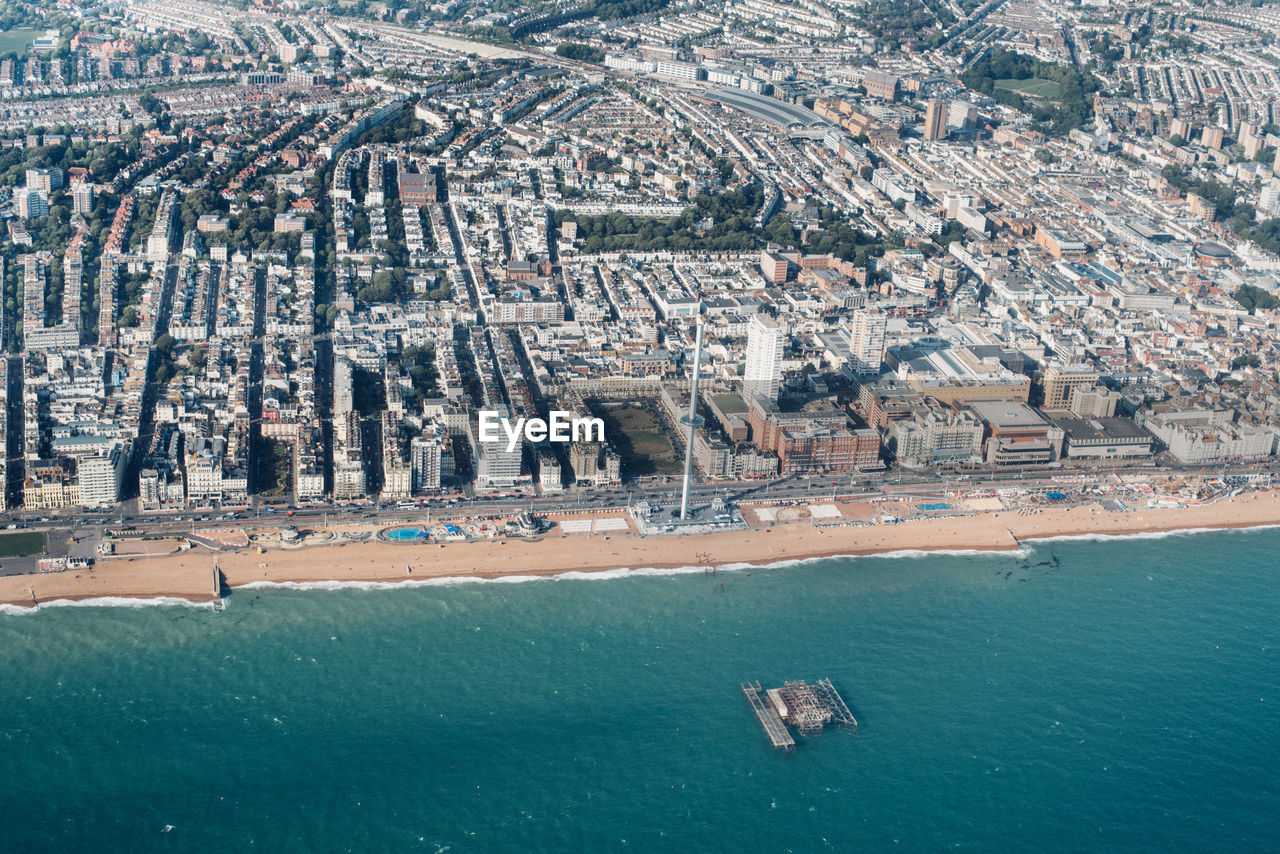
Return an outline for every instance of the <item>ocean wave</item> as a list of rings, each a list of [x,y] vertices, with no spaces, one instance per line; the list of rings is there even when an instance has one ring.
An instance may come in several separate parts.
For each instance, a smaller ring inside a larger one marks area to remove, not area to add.
[[[60,607],[102,607],[137,608],[163,606],[170,607],[176,606],[212,610],[214,606],[213,601],[195,601],[177,597],[164,596],[145,598],[114,596],[102,596],[76,600],[70,599],[54,599],[39,602],[39,607],[7,604],[0,604],[0,614],[14,615],[33,614],[47,608]]]
[[[498,578],[487,578],[459,576],[391,581],[352,580],[348,581],[330,580],[305,582],[289,581],[256,581],[232,587],[232,593],[242,591],[282,589],[303,591],[384,590],[439,586],[452,586],[474,583],[519,583],[537,580],[546,576],[526,575],[528,576],[506,576]]]
[[[937,556],[977,557],[981,556],[1006,557],[1022,559],[1030,556],[1031,550],[1024,548],[1011,548],[1007,549],[938,549],[934,550],[906,549],[870,554],[841,556],[848,559],[855,558],[888,558],[892,559],[909,558],[923,558]]]
[[[391,581],[351,580],[293,581],[254,581],[234,586],[233,591],[245,591],[278,589],[303,591],[384,590],[429,587],[446,587],[477,584],[516,584],[540,581],[604,581],[634,577],[661,577],[713,572],[768,571],[828,561],[884,559],[919,559],[940,556],[963,557],[990,557],[1024,559],[1032,553],[1029,548],[1011,549],[940,549],[936,550],[906,549],[858,554],[841,554],[788,558],[757,563],[747,562],[714,563],[665,567],[624,567],[601,570],[568,570],[556,573],[503,575],[491,578],[467,575],[426,578],[407,578]],[[42,601],[39,607],[0,604],[0,614],[30,614],[47,607],[111,607],[134,608],[160,606],[179,606],[212,609],[212,602],[169,597],[141,598],[105,596],[78,600],[61,599]],[[1084,540],[1095,535],[1083,535]]]
[[[1031,543],[1062,542],[1073,541],[1078,542],[1128,540],[1155,540],[1173,537],[1198,535],[1209,533],[1242,532],[1277,529],[1280,525],[1276,524],[1266,524],[1238,527],[1200,527],[1176,529],[1160,531],[1146,531],[1123,533],[1093,533],[1058,535],[1039,537],[1025,537],[1020,541]]]
[[[352,580],[294,581],[255,581],[233,587],[233,591],[266,590],[274,589],[339,591],[344,590],[385,590],[482,584],[511,584],[541,581],[604,581],[634,577],[660,577],[704,573],[713,569],[716,573],[755,570],[772,570],[836,560],[923,558],[938,556],[1025,558],[1031,554],[1031,550],[1021,548],[994,550],[970,549],[938,550],[920,550],[914,549],[862,554],[843,554],[782,559],[760,563],[738,562],[659,567],[617,568],[601,570],[568,570],[556,573],[508,575],[494,577],[460,576],[425,578],[408,578],[392,581]]]
[[[232,592],[279,589],[300,591],[389,590],[434,587],[449,587],[476,584],[515,584],[539,581],[574,579],[594,580],[601,577],[616,578],[636,574],[641,571],[623,568],[598,572],[571,571],[557,574],[537,575],[532,574],[503,576],[488,578],[476,576],[455,576],[398,580],[393,581],[352,580],[348,581],[332,580],[303,582],[291,581],[256,581],[234,586]]]

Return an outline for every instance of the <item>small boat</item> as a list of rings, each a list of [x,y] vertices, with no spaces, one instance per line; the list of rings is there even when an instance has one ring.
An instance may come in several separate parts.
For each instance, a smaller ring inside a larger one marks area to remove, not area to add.
[[[212,608],[215,613],[221,613],[225,608],[225,602],[221,598],[213,600],[213,608]]]

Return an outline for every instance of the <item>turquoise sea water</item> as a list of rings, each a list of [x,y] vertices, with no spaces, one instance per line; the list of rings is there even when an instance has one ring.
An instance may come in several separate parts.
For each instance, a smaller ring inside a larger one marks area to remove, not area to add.
[[[1280,844],[1280,595],[1276,567],[1280,531],[1250,531],[1136,540],[1036,543],[1025,558],[985,555],[832,560],[776,569],[586,580],[574,579],[372,590],[253,590],[234,593],[222,614],[190,607],[69,607],[0,618],[0,851],[761,851],[1272,851]],[[774,754],[739,691],[739,681],[831,677],[855,709],[861,728],[802,739],[795,755]]]

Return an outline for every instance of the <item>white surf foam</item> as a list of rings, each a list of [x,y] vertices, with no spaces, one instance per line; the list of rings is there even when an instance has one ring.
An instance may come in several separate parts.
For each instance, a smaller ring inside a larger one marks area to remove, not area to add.
[[[490,578],[471,576],[457,576],[413,579],[409,578],[394,581],[332,580],[306,582],[286,581],[255,581],[235,586],[234,590],[263,590],[274,589],[335,591],[348,590],[385,590],[477,584],[509,584],[542,581],[572,580],[601,581],[632,577],[670,576],[703,573],[713,569],[716,573],[755,570],[773,570],[825,561],[888,558],[923,558],[938,556],[1025,558],[1032,553],[1026,549],[982,550],[977,549],[954,550],[902,550],[878,553],[819,556],[783,559],[759,563],[736,562],[732,563],[659,567],[619,568],[592,571],[572,570],[550,574],[507,575]]]
[[[1280,528],[1278,524],[1268,524],[1243,527],[1201,527],[1177,529],[1161,531],[1118,533],[1093,533],[1024,538],[1023,542],[1032,542],[1039,543],[1065,541],[1080,541],[1155,540],[1173,537],[1198,535],[1208,533],[1245,532]]]
[[[142,598],[111,596],[104,596],[77,600],[67,599],[54,599],[39,602],[39,607],[0,604],[0,614],[18,615],[23,614],[32,614],[47,608],[60,607],[103,607],[136,608],[164,606],[178,606],[212,610],[215,604],[211,601],[196,601],[175,597],[160,597]]]
[[[986,556],[995,557],[1026,558],[1031,554],[1029,549],[1022,548],[1010,549],[942,549],[932,550],[908,549],[861,555],[851,555],[847,558],[863,557],[868,558],[924,558],[934,556],[949,556],[972,557]]]

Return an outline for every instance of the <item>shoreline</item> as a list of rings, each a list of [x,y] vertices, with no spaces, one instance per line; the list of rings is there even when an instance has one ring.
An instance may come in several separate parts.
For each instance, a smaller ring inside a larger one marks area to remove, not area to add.
[[[1207,505],[1108,512],[1098,504],[1050,507],[1025,516],[1015,510],[977,512],[969,516],[914,519],[888,524],[819,527],[809,520],[761,525],[743,531],[679,537],[647,536],[622,532],[591,536],[553,533],[529,540],[515,538],[412,546],[377,542],[351,543],[258,553],[253,548],[218,553],[218,564],[227,590],[273,586],[311,588],[363,585],[414,586],[561,577],[613,577],[773,566],[846,557],[923,556],[932,553],[1020,553],[1028,543],[1054,540],[1153,537],[1280,525],[1280,491],[1244,493]],[[203,549],[171,555],[106,559],[87,570],[0,577],[0,603],[6,610],[36,611],[33,595],[41,607],[77,603],[123,604],[127,601],[172,600],[199,605],[220,599],[211,582],[213,554]]]

